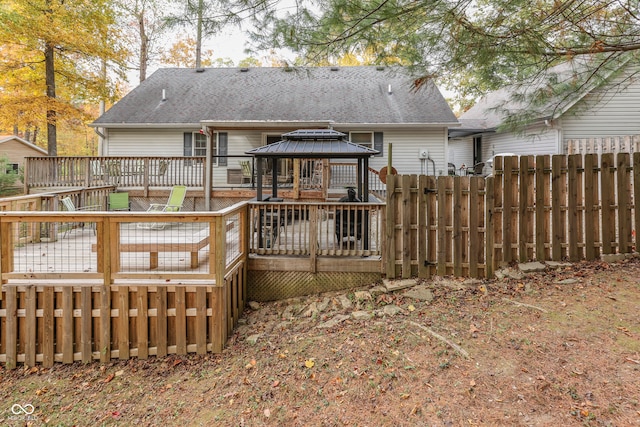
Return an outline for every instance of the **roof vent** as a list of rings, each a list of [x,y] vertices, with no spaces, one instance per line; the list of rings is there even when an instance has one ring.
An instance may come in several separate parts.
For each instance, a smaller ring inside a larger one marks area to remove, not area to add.
[[[392,87],[390,83],[388,86],[388,93],[390,96],[393,92],[392,91]]]
[[[331,67],[330,70],[333,71],[337,71],[340,69],[337,67]]]
[[[166,89],[162,89],[162,97],[161,101],[163,101],[163,102],[167,100],[166,93]]]
[[[244,68],[240,68],[240,72],[248,72],[249,70],[249,68],[243,67]]]
[[[376,69],[378,71],[382,71],[386,68],[383,66],[377,66]]]
[[[202,73],[206,70],[203,68],[197,68],[195,71],[198,73]]]

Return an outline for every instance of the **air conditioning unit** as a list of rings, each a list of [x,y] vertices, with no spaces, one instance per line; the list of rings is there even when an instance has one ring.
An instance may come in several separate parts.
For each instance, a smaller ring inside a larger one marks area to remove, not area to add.
[[[420,149],[419,152],[419,158],[422,159],[427,159],[429,156],[428,150],[426,149]]]

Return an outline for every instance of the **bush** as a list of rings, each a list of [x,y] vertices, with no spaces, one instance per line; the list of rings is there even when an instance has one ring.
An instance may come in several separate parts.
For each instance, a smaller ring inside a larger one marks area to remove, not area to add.
[[[16,192],[15,184],[19,177],[17,171],[7,171],[7,167],[9,163],[8,157],[4,156],[0,157],[0,194],[1,196],[13,194]]]

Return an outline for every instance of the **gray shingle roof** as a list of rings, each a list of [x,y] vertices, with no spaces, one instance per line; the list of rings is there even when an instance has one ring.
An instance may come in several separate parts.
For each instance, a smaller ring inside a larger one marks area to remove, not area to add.
[[[267,145],[261,146],[253,149],[246,152],[246,154],[252,154],[258,157],[289,157],[294,158],[299,157],[310,158],[319,157],[346,158],[367,157],[380,153],[376,150],[365,147],[358,144],[352,143],[344,138],[346,134],[332,130],[326,129],[316,129],[312,130],[304,129],[283,134],[283,140]]]
[[[492,131],[502,125],[507,117],[531,110],[537,115],[536,120],[554,119],[560,116],[577,102],[602,83],[596,79],[592,82],[579,86],[579,89],[570,94],[562,92],[551,95],[544,105],[530,106],[523,96],[542,89],[549,90],[549,80],[555,80],[565,83],[579,81],[592,77],[595,72],[588,61],[578,57],[573,60],[559,64],[539,74],[533,81],[507,86],[487,94],[468,110],[459,117],[461,127],[449,132],[450,136],[468,133],[482,129]],[[603,75],[610,75],[616,71],[615,64],[601,67]],[[613,70],[608,68],[614,66]]]
[[[291,69],[277,68],[208,68],[200,73],[193,69],[177,68],[159,69],[94,122],[93,126],[146,124],[151,125],[197,123],[204,120],[215,121],[330,121],[348,124],[452,124],[458,121],[436,86],[431,81],[418,91],[413,88],[413,79],[397,68],[380,68],[372,66],[326,67]],[[162,101],[163,89],[167,100]]]

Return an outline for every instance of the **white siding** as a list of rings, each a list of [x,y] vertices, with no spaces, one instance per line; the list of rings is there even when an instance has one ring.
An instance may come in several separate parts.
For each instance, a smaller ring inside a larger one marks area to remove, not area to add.
[[[473,165],[473,137],[469,137],[465,138],[449,139],[449,151],[448,162],[453,163],[458,171],[464,164],[465,167],[469,167]]]
[[[393,165],[399,173],[406,174],[434,173],[433,162],[419,159],[419,150],[427,149],[430,157],[435,163],[435,174],[447,174],[447,130],[442,128],[408,129],[393,130],[375,129],[383,132],[383,156],[370,158],[369,167],[379,170],[388,164],[388,143],[393,143]],[[109,129],[105,143],[105,156],[183,156],[183,132],[198,131],[196,129]],[[228,156],[243,156],[247,150],[261,146],[264,142],[263,136],[268,133],[259,130],[253,131],[228,131]],[[226,182],[226,167],[214,167],[214,182]],[[230,158],[228,162],[228,168],[237,169],[239,159]],[[268,134],[281,134],[286,132],[269,132]]]
[[[558,142],[559,136],[559,130],[542,126],[536,126],[527,129],[526,133],[521,135],[508,132],[483,135],[482,146],[482,159],[485,161],[496,154],[507,152],[524,155],[559,154]]]
[[[640,78],[637,74],[625,82],[621,82],[623,77],[614,80],[612,84],[605,86],[586,97],[563,115],[561,120],[564,141],[571,139],[634,135],[640,134]]]
[[[109,129],[106,136],[104,156],[183,156],[183,132],[196,131],[199,129]]]
[[[433,162],[419,159],[419,153],[421,149],[427,149],[430,157],[435,163],[436,175],[440,170],[442,174],[447,174],[446,157],[447,132],[445,128],[435,128],[431,129],[391,130],[384,131],[384,149],[382,157],[372,157],[369,162],[370,167],[379,170],[388,164],[388,142],[393,144],[392,162],[399,174],[421,174],[421,173],[433,175]]]

